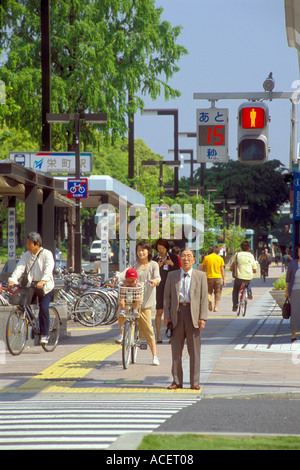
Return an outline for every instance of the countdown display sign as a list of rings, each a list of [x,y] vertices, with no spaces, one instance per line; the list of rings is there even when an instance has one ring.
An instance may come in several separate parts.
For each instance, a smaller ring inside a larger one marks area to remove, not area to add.
[[[228,108],[218,108],[212,107],[210,108],[196,110],[196,122],[197,144],[197,161],[201,163],[227,163],[229,158],[228,153]]]

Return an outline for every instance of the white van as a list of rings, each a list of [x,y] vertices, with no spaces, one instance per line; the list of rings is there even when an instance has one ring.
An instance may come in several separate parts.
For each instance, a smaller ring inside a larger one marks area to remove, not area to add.
[[[90,250],[90,262],[96,261],[97,260],[101,260],[101,240],[95,240],[94,242],[93,240]],[[113,254],[111,250],[111,246],[110,243],[108,247],[109,257],[109,262],[113,261],[112,260]]]

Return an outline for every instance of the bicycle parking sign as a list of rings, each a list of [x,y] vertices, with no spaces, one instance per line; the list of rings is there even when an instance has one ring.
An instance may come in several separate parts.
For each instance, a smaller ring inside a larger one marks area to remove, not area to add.
[[[86,178],[68,178],[67,181],[67,197],[70,198],[74,199],[79,198],[87,198],[88,196],[88,179]]]

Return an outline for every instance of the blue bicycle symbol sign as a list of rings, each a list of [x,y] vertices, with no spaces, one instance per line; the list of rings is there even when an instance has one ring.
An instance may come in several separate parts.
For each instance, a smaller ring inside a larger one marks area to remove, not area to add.
[[[87,198],[88,196],[88,179],[86,178],[68,178],[67,183],[67,197],[70,198]]]

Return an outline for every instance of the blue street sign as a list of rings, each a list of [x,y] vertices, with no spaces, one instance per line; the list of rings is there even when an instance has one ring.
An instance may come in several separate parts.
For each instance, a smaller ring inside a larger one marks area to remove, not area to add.
[[[300,220],[300,173],[296,172],[295,171],[293,180],[294,184],[293,187],[294,191],[293,204],[293,212],[294,220]]]
[[[72,199],[77,198],[87,198],[88,196],[88,179],[86,178],[68,178],[67,181],[67,197]]]
[[[298,172],[294,172],[293,175],[293,256],[294,258],[297,253],[295,251],[296,246],[300,243],[300,173]]]

